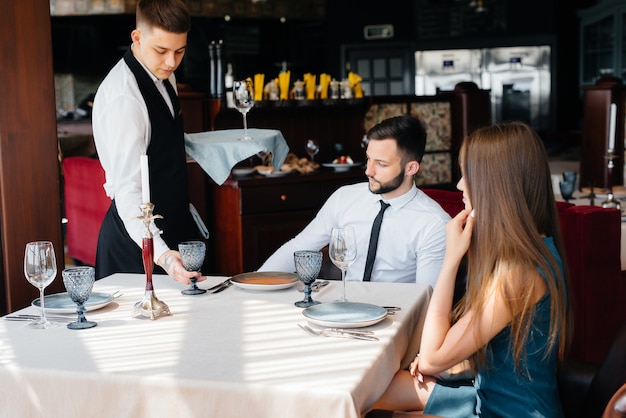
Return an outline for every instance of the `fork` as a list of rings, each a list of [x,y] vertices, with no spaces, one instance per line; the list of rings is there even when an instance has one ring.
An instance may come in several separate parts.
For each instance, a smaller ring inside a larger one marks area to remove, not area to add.
[[[316,336],[335,337],[355,339],[373,341],[378,341],[378,338],[370,334],[358,331],[352,331],[336,329],[325,329],[318,331],[315,330],[306,325],[297,324],[301,329],[310,334]]]

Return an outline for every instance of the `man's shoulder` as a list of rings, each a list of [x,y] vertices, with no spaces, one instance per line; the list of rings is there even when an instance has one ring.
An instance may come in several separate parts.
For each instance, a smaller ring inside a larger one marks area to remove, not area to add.
[[[418,188],[417,191],[416,199],[413,200],[416,206],[416,209],[422,211],[432,214],[432,215],[440,218],[445,221],[449,220],[450,216],[446,210],[434,199],[422,190]]]
[[[136,80],[126,63],[121,59],[114,65],[99,85],[94,100],[94,108],[99,104],[110,103],[120,98],[127,97],[131,97],[135,98],[140,94]]]

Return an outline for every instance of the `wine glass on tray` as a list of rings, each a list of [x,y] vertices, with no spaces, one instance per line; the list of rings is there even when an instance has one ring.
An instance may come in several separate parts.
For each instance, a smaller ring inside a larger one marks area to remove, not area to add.
[[[311,294],[312,290],[311,285],[317,278],[321,269],[323,256],[320,251],[299,250],[294,252],[294,259],[296,270],[298,277],[305,285],[304,294],[304,300],[295,302],[295,306],[304,308],[321,303],[312,299]]]
[[[355,260],[357,252],[355,235],[353,227],[346,227],[340,228],[336,227],[331,230],[331,236],[329,246],[329,256],[333,264],[341,270],[343,287],[342,297],[337,301],[342,302],[346,302],[345,283],[345,275],[348,268]]]
[[[243,117],[244,135],[239,139],[244,140],[249,140],[253,138],[247,133],[247,114],[254,105],[254,94],[253,85],[251,80],[240,80],[238,81],[234,81],[233,86],[233,99],[235,107],[238,111],[242,113]]]
[[[94,327],[98,324],[93,321],[88,321],[85,317],[85,308],[84,304],[89,298],[91,294],[95,279],[95,268],[88,266],[69,267],[62,271],[63,282],[70,298],[77,304],[77,313],[78,317],[76,321],[67,324],[67,328],[76,330],[81,329],[86,329]]]
[[[30,242],[26,244],[24,260],[24,273],[28,281],[40,290],[40,299],[41,315],[39,320],[29,323],[29,328],[44,329],[58,326],[59,324],[55,322],[51,322],[47,320],[45,310],[44,289],[56,278],[57,268],[55,253],[52,242],[48,241],[37,241],[35,242]]]
[[[183,266],[188,271],[200,271],[204,262],[206,247],[205,243],[201,241],[187,241],[179,244],[178,248]],[[198,278],[194,277],[190,279],[191,283],[189,288],[181,291],[182,294],[187,295],[197,295],[206,293],[206,290],[198,288],[196,282]]]

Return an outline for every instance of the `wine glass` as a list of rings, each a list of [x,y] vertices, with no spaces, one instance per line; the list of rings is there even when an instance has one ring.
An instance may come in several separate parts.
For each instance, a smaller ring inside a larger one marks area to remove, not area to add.
[[[206,249],[205,243],[201,241],[187,241],[179,244],[178,248],[183,266],[188,271],[200,271],[204,261]],[[190,279],[191,283],[189,288],[181,291],[182,294],[189,295],[197,295],[206,293],[206,290],[198,288],[196,283],[198,278],[194,277]]]
[[[57,269],[55,253],[52,242],[48,241],[38,241],[34,242],[30,242],[26,244],[24,261],[24,272],[27,279],[31,284],[40,290],[40,298],[41,314],[40,319],[29,324],[29,328],[44,329],[58,326],[58,323],[48,321],[46,317],[44,295],[44,289],[56,278]]]
[[[85,329],[94,327],[98,324],[93,321],[88,321],[85,317],[85,309],[84,304],[89,298],[91,294],[95,279],[95,268],[88,266],[80,266],[67,268],[62,271],[63,282],[70,298],[76,303],[78,317],[76,321],[67,324],[67,328],[76,330],[81,329]]]
[[[312,163],[314,160],[314,156],[318,154],[319,152],[319,146],[316,140],[310,139],[307,141],[306,148],[306,152],[310,157]]]
[[[249,80],[242,80],[238,81],[235,81],[233,85],[233,99],[235,107],[243,116],[244,134],[241,140],[249,140],[253,138],[247,133],[247,113],[254,105],[254,94],[252,82]]]
[[[295,306],[304,308],[321,303],[313,300],[311,296],[312,290],[311,285],[317,278],[321,269],[323,256],[320,251],[299,250],[294,252],[294,260],[297,274],[299,278],[305,285],[304,294],[304,300],[295,302]]]
[[[346,302],[347,300],[345,294],[345,276],[347,268],[355,261],[357,252],[355,235],[353,227],[345,227],[341,228],[332,228],[329,249],[329,255],[332,263],[340,269],[342,273],[343,292],[339,302]]]

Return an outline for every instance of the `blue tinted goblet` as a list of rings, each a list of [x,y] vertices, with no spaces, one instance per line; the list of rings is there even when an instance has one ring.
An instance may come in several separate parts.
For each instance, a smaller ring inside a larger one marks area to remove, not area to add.
[[[89,266],[70,267],[62,271],[63,281],[69,296],[77,305],[77,309],[78,319],[74,322],[67,324],[67,328],[76,330],[81,329],[85,329],[94,327],[98,324],[92,321],[88,321],[85,317],[85,309],[84,304],[90,297],[95,279],[95,269]]]
[[[304,300],[295,302],[295,306],[304,308],[321,303],[313,300],[311,296],[312,290],[311,285],[317,278],[320,272],[322,264],[322,253],[319,251],[312,251],[303,250],[294,252],[294,260],[297,274],[299,278],[305,285],[304,292]]]
[[[577,172],[569,171],[567,171],[562,173],[563,179],[563,181],[573,183],[575,185],[577,178]]]
[[[200,241],[187,241],[179,244],[178,247],[183,267],[188,271],[200,271],[204,262],[206,247],[204,242]],[[206,290],[198,288],[196,282],[198,280],[194,277],[190,279],[191,283],[189,288],[181,291],[182,294],[189,295],[197,295],[206,293]]]
[[[575,183],[574,182],[564,181],[559,181],[559,186],[563,199],[567,202],[571,199],[572,199],[575,187]]]

